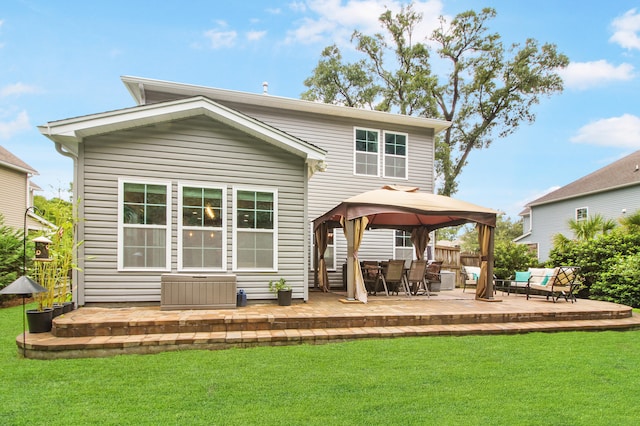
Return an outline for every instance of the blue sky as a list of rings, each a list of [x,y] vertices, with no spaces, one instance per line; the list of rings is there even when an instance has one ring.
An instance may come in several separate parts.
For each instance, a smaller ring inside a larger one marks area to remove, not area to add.
[[[54,195],[72,181],[72,162],[56,153],[53,143],[40,134],[36,126],[51,121],[133,106],[134,102],[120,81],[122,74],[259,93],[265,80],[269,83],[269,93],[297,99],[305,89],[303,82],[312,73],[323,47],[336,42],[347,56],[351,54],[349,38],[354,28],[369,33],[379,30],[377,19],[385,5],[394,10],[403,2],[389,0],[201,1],[93,1],[5,0],[0,7],[0,144],[38,170],[40,174],[33,180],[44,189],[47,197]],[[565,92],[545,99],[533,109],[538,119],[504,139],[495,140],[489,149],[473,152],[459,180],[459,191],[454,197],[503,211],[515,218],[527,202],[640,149],[640,7],[636,1],[566,0],[540,0],[533,2],[503,0],[436,0],[416,2],[416,9],[424,13],[421,35],[429,35],[440,15],[451,17],[462,11],[488,6],[496,9],[498,17],[490,23],[490,28],[501,35],[505,43],[523,43],[528,37],[555,44],[572,62],[564,72]]]

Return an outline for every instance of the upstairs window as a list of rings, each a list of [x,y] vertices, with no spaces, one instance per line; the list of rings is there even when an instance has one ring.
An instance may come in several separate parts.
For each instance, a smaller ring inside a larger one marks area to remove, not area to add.
[[[163,182],[128,181],[120,179],[119,184],[118,202],[119,206],[118,231],[118,270],[168,270],[170,263],[170,225],[171,221],[170,216],[171,209],[170,200],[170,183]]]
[[[226,246],[225,230],[226,226],[225,209],[226,192],[224,188],[195,185],[180,184],[179,188],[178,245],[178,269],[183,270],[225,270]]]
[[[234,243],[233,264],[235,270],[268,271],[276,271],[277,265],[277,190],[266,190],[234,189]]]
[[[407,179],[407,135],[400,133],[384,132],[384,177]]]
[[[379,132],[376,130],[355,128],[355,147],[354,170],[354,174],[360,175],[379,176]]]
[[[576,211],[576,218],[575,216],[576,221],[582,221],[587,220],[588,216],[588,208],[586,207],[582,207],[584,208],[577,208]]]

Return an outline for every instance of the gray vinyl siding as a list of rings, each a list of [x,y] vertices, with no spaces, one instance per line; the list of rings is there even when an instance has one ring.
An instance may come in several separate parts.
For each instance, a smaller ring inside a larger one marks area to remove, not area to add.
[[[24,215],[27,204],[27,177],[26,173],[2,167],[0,167],[0,182],[3,182],[0,186],[0,198],[2,201],[0,211],[4,217],[4,224],[13,228],[22,230],[24,226]]]
[[[568,221],[575,218],[575,213],[577,208],[587,207],[589,216],[600,214],[606,219],[612,219],[616,221],[623,216],[622,210],[626,209],[626,214],[631,214],[640,209],[640,186],[636,185],[623,188],[546,204],[531,207],[532,234],[518,242],[525,243],[534,242],[539,244],[539,260],[544,261],[548,259],[549,253],[553,246],[552,241],[554,235],[560,233],[572,239],[574,236],[568,225]]]
[[[418,128],[394,125],[371,121],[358,121],[309,113],[286,111],[240,104],[226,103],[226,105],[321,148],[327,151],[326,161],[327,171],[315,173],[309,182],[309,211],[308,220],[312,221],[347,198],[366,191],[377,189],[387,184],[418,187],[424,192],[433,192],[434,160],[433,129]],[[381,142],[384,130],[408,134],[408,179],[394,178],[383,178],[382,173],[378,177],[354,175],[353,171],[354,153],[354,128],[378,129]],[[386,260],[394,257],[393,242],[394,230],[376,230],[366,232],[359,253],[359,258],[365,260]],[[342,279],[341,268],[346,258],[346,243],[340,229],[336,242],[336,271],[329,273],[331,285],[339,285]]]
[[[225,186],[227,190],[227,242],[226,273],[237,275],[237,287],[246,291],[249,299],[266,299],[275,297],[267,291],[268,280],[283,277],[294,287],[293,298],[305,298],[306,269],[302,267],[307,261],[307,250],[300,236],[307,232],[304,202],[306,196],[305,167],[303,159],[204,117],[199,117],[87,138],[82,144],[78,169],[83,186],[79,187],[84,233],[80,238],[84,240],[82,265],[84,270],[79,303],[160,301],[160,279],[162,272],[125,272],[117,270],[117,220],[118,178],[170,180],[172,194],[171,273],[177,273],[177,230],[178,182],[202,182]],[[234,186],[246,186],[278,190],[278,271],[274,273],[236,272],[232,271],[232,199]]]

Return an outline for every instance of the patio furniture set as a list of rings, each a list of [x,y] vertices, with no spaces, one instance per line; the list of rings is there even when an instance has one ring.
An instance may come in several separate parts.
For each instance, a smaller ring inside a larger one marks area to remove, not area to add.
[[[383,290],[387,296],[391,293],[399,294],[402,290],[408,297],[420,295],[425,295],[430,298],[430,284],[441,283],[441,270],[442,262],[438,261],[416,260],[412,260],[410,266],[406,267],[404,260],[390,259],[392,260],[382,262],[374,261],[365,261],[361,262],[361,266],[363,277],[368,294],[377,295],[377,292]]]
[[[554,268],[530,268],[526,271],[516,272],[514,278],[503,280],[494,280],[495,284],[494,288],[499,288],[503,291],[506,291],[508,295],[512,293],[516,294],[519,290],[526,293],[527,300],[534,294],[541,294],[545,296],[548,301],[550,297],[555,303],[561,298],[573,302],[577,302],[576,293],[579,286],[578,275],[580,267],[570,266],[562,266]]]

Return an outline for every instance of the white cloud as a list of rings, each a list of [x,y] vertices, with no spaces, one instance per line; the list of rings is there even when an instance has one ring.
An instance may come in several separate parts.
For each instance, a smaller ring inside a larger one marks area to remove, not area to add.
[[[226,48],[233,47],[237,38],[237,32],[232,30],[228,31],[217,29],[212,29],[205,32],[204,35],[208,40],[211,48],[214,49]]]
[[[589,62],[575,62],[571,63],[565,68],[557,71],[563,79],[566,87],[582,90],[601,85],[614,81],[628,81],[634,78],[634,68],[632,65],[625,63],[615,66],[604,60]]]
[[[263,38],[267,33],[267,31],[250,31],[246,33],[246,38],[250,41],[257,41]]]
[[[14,120],[5,122],[0,120],[0,139],[9,139],[15,134],[21,131],[30,129],[31,127],[28,115],[26,111],[21,111]]]
[[[614,19],[612,25],[614,32],[609,41],[612,42],[617,43],[621,46],[627,49],[640,49],[640,39],[639,35],[640,31],[640,15],[635,9],[631,9],[621,16]]]
[[[625,114],[619,117],[615,117],[599,120],[588,124],[579,129],[577,134],[570,139],[573,142],[604,146],[608,146],[640,149],[640,117],[629,114]]]
[[[17,95],[33,93],[38,93],[40,90],[35,86],[27,85],[23,83],[18,82],[18,83],[8,85],[0,88],[0,97],[17,96]]]
[[[305,44],[330,41],[340,45],[349,43],[352,32],[356,29],[366,34],[371,34],[382,31],[378,19],[387,8],[394,12],[398,12],[404,2],[396,0],[349,0],[345,2],[340,0],[309,0],[305,3],[309,11],[315,15],[312,19],[308,17],[297,22],[297,26],[288,33],[287,42]],[[413,10],[423,14],[423,21],[415,30],[416,40],[423,41],[438,24],[438,18],[442,13],[442,0],[430,0],[426,1],[415,1]]]

